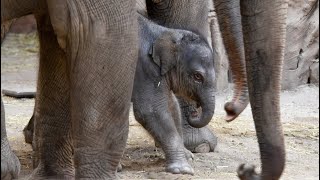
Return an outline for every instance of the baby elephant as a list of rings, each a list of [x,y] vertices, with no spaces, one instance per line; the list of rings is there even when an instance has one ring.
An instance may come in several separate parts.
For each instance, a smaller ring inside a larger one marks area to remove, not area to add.
[[[139,30],[140,44],[139,57],[136,70],[132,98],[134,114],[136,119],[154,138],[160,144],[166,155],[166,171],[174,173],[193,174],[193,170],[186,160],[192,157],[192,153],[184,147],[182,134],[181,114],[179,104],[175,96],[176,95],[190,101],[196,102],[197,106],[202,108],[202,112],[200,116],[192,116],[187,119],[189,124],[194,127],[199,128],[203,127],[209,123],[213,115],[215,106],[214,87],[214,83],[215,75],[213,65],[212,51],[206,40],[195,34],[189,31],[165,28],[154,23],[139,15]]]

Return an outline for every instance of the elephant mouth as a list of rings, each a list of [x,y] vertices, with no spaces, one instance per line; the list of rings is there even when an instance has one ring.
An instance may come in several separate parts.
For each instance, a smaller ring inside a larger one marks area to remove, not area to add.
[[[196,107],[196,108],[193,109],[190,113],[190,118],[195,119],[199,119],[201,115],[201,111],[202,111],[201,107],[198,103]]]
[[[194,118],[198,117],[199,113],[196,111],[192,111],[191,113],[191,117]]]

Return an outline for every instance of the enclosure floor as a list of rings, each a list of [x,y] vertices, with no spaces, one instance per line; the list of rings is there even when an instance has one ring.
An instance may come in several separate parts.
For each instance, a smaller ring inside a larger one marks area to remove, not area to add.
[[[224,180],[237,179],[236,170],[240,163],[244,163],[255,164],[260,171],[258,146],[253,123],[250,107],[247,108],[240,117],[233,122],[227,124],[224,120],[223,104],[232,97],[232,90],[227,90],[217,96],[215,115],[208,127],[218,136],[218,146],[216,151],[212,153],[200,154],[195,154],[195,159],[190,163],[195,171],[195,176],[185,175],[174,175],[165,173],[165,161],[163,152],[159,149],[155,148],[153,140],[139,124],[135,120],[131,110],[130,115],[130,131],[126,149],[121,162],[123,166],[123,171],[119,173],[120,178],[125,179],[219,179]],[[285,137],[287,157],[286,165],[282,180],[293,179],[315,180],[319,178],[319,87],[311,86],[304,86],[292,91],[281,92],[281,115]],[[37,45],[34,35],[21,35],[9,34],[1,49],[1,84],[2,88],[20,91],[35,90],[37,69]],[[5,108],[9,141],[14,151],[18,156],[22,164],[22,171],[20,176],[22,180],[32,172],[32,166],[31,147],[24,142],[22,131],[32,114],[34,105],[34,99],[23,99],[19,100],[3,96]]]

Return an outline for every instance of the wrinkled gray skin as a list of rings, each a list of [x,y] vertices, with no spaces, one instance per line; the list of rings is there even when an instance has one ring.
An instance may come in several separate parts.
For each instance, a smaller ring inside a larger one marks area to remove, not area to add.
[[[233,120],[245,107],[248,101],[247,92],[248,88],[250,103],[251,107],[260,149],[261,161],[261,174],[254,173],[254,166],[241,165],[238,170],[238,174],[239,178],[244,180],[251,179],[262,179],[266,180],[273,179],[279,179],[283,171],[285,164],[285,150],[284,139],[280,117],[280,90],[282,63],[284,58],[284,53],[288,2],[285,0],[263,1],[257,0],[235,0],[226,2],[225,0],[215,0],[214,2],[223,39],[229,59],[229,63],[234,76],[236,85],[234,97],[232,102],[224,105],[228,115],[226,119],[229,121]],[[248,80],[246,82],[245,74]]]
[[[200,116],[201,110],[194,105],[194,102],[190,101],[186,101],[182,98],[178,98],[178,101],[180,105],[180,108],[182,116],[182,128],[184,144],[186,148],[192,152],[197,153],[204,153],[213,152],[215,149],[217,145],[217,138],[210,129],[206,126],[202,128],[195,128],[191,126],[190,125],[187,120],[189,118],[193,116]]]
[[[1,180],[2,179],[11,179],[16,178],[20,171],[20,164],[18,159],[11,149],[8,141],[5,126],[5,121],[4,106],[1,98]],[[2,173],[3,172],[8,172],[6,173]]]
[[[235,119],[244,109],[250,100],[254,120],[260,149],[262,168],[261,174],[255,173],[253,166],[249,166],[241,165],[238,170],[238,175],[240,179],[279,179],[283,171],[285,163],[285,150],[283,134],[280,118],[279,95],[280,93],[281,71],[284,54],[287,8],[287,0],[264,1],[260,0],[215,0],[214,3],[225,46],[235,85],[233,100],[225,105],[225,109],[227,113],[226,120],[231,121]],[[207,16],[201,16],[207,12],[203,10],[208,6],[207,1],[196,0],[192,3],[203,2],[193,6],[172,0],[162,1],[147,1],[147,8],[149,17],[161,25],[171,28],[180,28],[190,30],[206,37],[208,32],[206,29]]]
[[[183,95],[185,99],[195,101],[204,109],[206,106],[210,107],[205,110],[209,115],[202,116],[197,117],[196,121],[202,121],[204,117],[206,122],[209,122],[212,117],[214,110],[214,74],[212,52],[207,42],[203,40],[197,35],[189,31],[178,30],[165,28],[153,23],[140,15],[138,18],[140,46],[139,55],[132,99],[134,111],[136,118],[155,138],[156,142],[166,142],[163,146],[169,162],[174,161],[167,168],[168,172],[181,173],[193,173],[192,169],[186,162],[185,158],[173,160],[172,156],[179,156],[178,152],[170,151],[170,148],[177,148],[169,146],[177,146],[181,147],[180,151],[185,153],[188,160],[193,156],[188,150],[185,150],[183,144],[179,144],[183,139],[187,148],[194,152],[208,152],[216,146],[216,138],[208,128],[194,128],[189,125],[189,122],[181,122],[180,108],[175,96],[169,91],[173,90],[177,94]],[[26,142],[32,144],[34,123],[34,114],[28,124],[23,130]],[[172,133],[176,136],[173,142],[164,140],[169,138],[167,133],[175,129]],[[200,73],[201,81],[194,79],[194,75]],[[170,119],[162,119],[168,115],[156,114],[158,113],[169,114]],[[185,167],[179,167],[180,161],[184,161]],[[151,101],[155,96],[159,96],[160,100]],[[171,125],[174,127],[168,127],[163,124]],[[206,92],[202,89],[208,89]],[[151,108],[152,110],[146,111]]]
[[[187,149],[191,151],[191,152],[200,153],[213,152],[217,144],[217,139],[208,127],[199,128],[195,128],[190,125],[188,121],[191,117],[196,117],[200,119],[201,116],[198,109],[196,109],[195,105],[190,105],[186,106],[180,107],[182,112],[182,129],[184,145],[185,145]],[[164,28],[149,21],[145,20],[140,20],[144,18],[140,15],[138,23],[140,30],[139,39],[144,40],[148,39],[153,40],[152,38],[146,38],[150,36],[155,37],[160,33],[153,33],[159,31],[163,31]],[[34,112],[29,122],[23,130],[26,143],[32,144],[33,139],[34,125]],[[7,96],[18,98],[35,97],[36,92],[20,92],[18,93],[13,91],[3,90],[2,89],[2,93]],[[179,101],[178,102],[182,105],[188,102],[188,99],[184,99],[179,97]],[[139,54],[139,60],[142,56],[149,57],[151,54]],[[140,53],[142,48],[146,48],[145,45],[140,43]],[[207,45],[205,45],[204,49],[208,49]],[[189,104],[193,103],[193,101],[189,101]],[[150,28],[153,28],[152,33]],[[212,109],[207,110],[212,112]],[[145,27],[147,29],[141,29]],[[178,30],[177,33],[181,33]],[[166,29],[167,31],[170,29]],[[170,31],[174,31],[173,29]],[[211,107],[214,108],[214,106]]]
[[[39,164],[32,173],[31,179],[53,179],[76,178],[101,179],[116,178],[116,170],[125,147],[128,133],[128,118],[136,64],[138,53],[138,36],[135,6],[135,1],[119,0],[108,1],[96,0],[76,1],[52,0],[43,1],[29,0],[1,0],[1,26],[13,19],[29,14],[34,14],[36,18],[40,44],[40,58],[36,99],[35,122],[35,142]],[[14,157],[1,153],[1,177],[10,175],[17,176],[19,162]],[[11,152],[2,137],[1,142],[1,151]]]
[[[189,150],[194,153],[204,153],[213,152],[215,149],[217,145],[217,138],[207,126],[206,126],[202,128],[195,128],[191,126],[190,125],[187,120],[191,115],[191,113],[196,112],[198,117],[198,110],[195,105],[191,102],[186,106],[182,107],[180,106],[184,104],[180,102],[183,98],[178,98],[179,105],[181,113],[182,126],[182,130],[184,146]],[[31,146],[33,141],[34,123],[34,113],[28,123],[23,130],[23,131],[25,138],[25,142],[31,144]],[[160,148],[160,145],[157,141],[156,146]],[[37,161],[33,163],[37,164]]]
[[[22,0],[11,1],[1,0],[1,27],[12,19],[35,12],[37,20],[40,43],[40,67],[37,93],[36,128],[35,136],[39,152],[40,162],[33,174],[33,178],[39,177],[48,178],[65,178],[69,177],[101,179],[116,177],[116,170],[126,142],[128,131],[128,113],[132,91],[136,60],[138,55],[138,37],[134,11],[134,2],[125,0],[109,1],[78,1],[50,0],[44,1]],[[241,0],[240,6],[234,1],[216,0],[215,6],[227,52],[229,56],[229,64],[240,64],[245,61],[245,68],[232,68],[233,74],[245,71],[248,79],[247,81],[251,105],[261,154],[262,170],[261,174],[256,174],[251,166],[240,166],[238,174],[241,179],[279,179],[283,171],[285,162],[285,152],[282,128],[280,120],[279,96],[280,90],[281,68],[284,55],[286,17],[287,13],[287,1],[279,0],[272,1],[250,0]],[[190,30],[204,37],[208,33],[206,29],[208,2],[204,0],[146,0],[149,18],[166,27]],[[238,100],[243,97],[236,93],[234,101],[226,106],[228,114],[227,120],[233,120],[245,106],[246,99]],[[13,156],[2,156],[1,164],[7,165],[6,171],[1,172],[2,177],[17,169],[18,160],[11,164]],[[242,92],[246,92],[246,83],[241,83],[238,89]],[[243,31],[243,45],[240,36],[233,35],[240,34],[239,26]],[[8,148],[2,138],[1,151]],[[240,9],[242,13],[233,13],[235,9]],[[239,58],[230,58],[232,53]],[[241,52],[241,45],[245,53]],[[3,37],[1,31],[1,42]]]
[[[181,115],[178,101],[175,97],[175,93],[185,99],[195,101],[203,110],[202,115],[193,119],[189,119],[189,124],[201,128],[209,123],[213,115],[215,106],[214,89],[214,71],[213,66],[212,51],[208,43],[197,35],[189,31],[165,28],[155,24],[140,16],[138,17],[139,26],[140,42],[139,57],[135,77],[132,99],[134,115],[137,120],[154,138],[161,146],[165,153],[167,165],[166,170],[173,173],[182,173],[193,174],[193,170],[186,160],[192,157],[191,153],[184,148],[181,121]]]
[[[1,96],[1,179],[10,179],[17,178],[20,171],[20,165],[19,161],[17,157],[13,152],[9,144],[7,137],[6,127],[5,120],[5,116],[4,105]],[[6,33],[9,29],[13,21],[9,21],[11,22],[2,23],[1,26],[1,44],[3,41]]]

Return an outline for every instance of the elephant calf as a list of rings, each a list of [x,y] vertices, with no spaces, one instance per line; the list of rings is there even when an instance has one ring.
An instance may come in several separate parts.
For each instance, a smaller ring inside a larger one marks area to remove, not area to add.
[[[192,153],[184,147],[183,138],[180,107],[175,95],[187,100],[195,101],[198,107],[201,107],[202,111],[201,115],[187,118],[189,124],[194,127],[199,128],[203,127],[209,123],[213,115],[215,106],[214,87],[214,72],[212,54],[212,50],[206,41],[199,36],[189,31],[173,29],[169,29],[155,24],[140,15],[138,19],[140,31],[139,30],[140,42],[139,57],[135,77],[132,98],[134,114],[137,120],[154,138],[161,146],[165,153],[167,165],[166,170],[173,173],[182,173],[193,174],[193,170],[186,160],[192,157]]]

